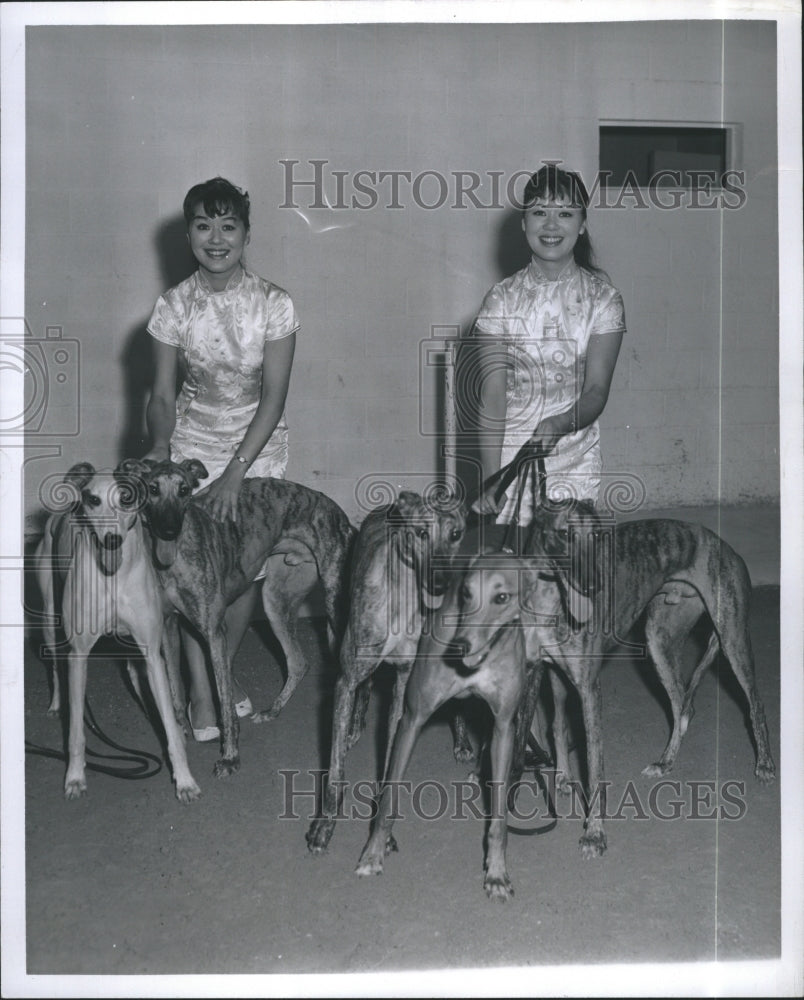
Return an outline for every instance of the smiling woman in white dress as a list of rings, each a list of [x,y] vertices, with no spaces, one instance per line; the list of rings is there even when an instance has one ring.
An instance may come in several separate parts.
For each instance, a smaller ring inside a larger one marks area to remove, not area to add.
[[[159,296],[147,328],[153,339],[155,378],[146,416],[152,445],[147,458],[181,461],[194,457],[204,463],[212,481],[197,494],[205,496],[208,511],[219,520],[235,516],[240,485],[246,476],[284,477],[288,456],[288,433],[284,411],[299,324],[292,300],[286,291],[245,269],[242,258],[250,239],[249,195],[225,179],[218,177],[190,188],[183,205],[189,244],[199,267],[192,276]],[[183,631],[182,639],[190,673],[190,721],[196,741],[217,740],[219,733],[205,652],[190,634]],[[254,610],[260,587],[255,584],[227,610],[227,628],[232,655],[236,652]],[[236,684],[236,709],[241,717],[252,713],[251,702]],[[178,396],[176,388],[179,373],[183,378]]]
[[[606,404],[626,323],[622,297],[593,262],[587,227],[588,193],[579,175],[549,163],[532,175],[525,189],[521,225],[532,255],[529,265],[493,286],[484,299],[473,329],[471,384],[478,387],[476,421],[482,481],[511,460],[528,439],[547,452],[545,463],[547,495],[555,499],[571,497],[597,502],[602,468],[598,419]],[[509,522],[516,502],[512,495],[495,504],[492,487],[474,505],[483,514],[498,513],[498,523]],[[519,520],[525,524],[531,519],[533,490],[524,484]]]

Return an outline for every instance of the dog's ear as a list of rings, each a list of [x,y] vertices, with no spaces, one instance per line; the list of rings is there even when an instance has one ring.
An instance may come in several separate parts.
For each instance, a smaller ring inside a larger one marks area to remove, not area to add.
[[[602,588],[605,580],[605,567],[612,558],[611,544],[612,540],[611,532],[606,531],[597,513],[589,503],[578,501],[571,512],[568,523],[569,561],[569,583],[576,592],[587,597],[594,598]]]
[[[153,464],[141,459],[123,459],[115,469],[113,474],[119,489],[117,500],[122,508],[126,511],[138,510],[143,506],[147,497],[147,491],[144,479]]]
[[[404,519],[412,515],[421,516],[422,500],[419,494],[412,491],[402,490],[397,499],[390,509],[400,518]]]
[[[190,478],[193,490],[199,485],[200,480],[208,478],[208,472],[202,461],[195,459],[188,459],[180,464]]]
[[[82,491],[95,475],[95,468],[89,462],[81,462],[72,466],[63,477],[61,486],[52,490],[49,498],[44,500],[45,508],[51,512],[65,513],[70,512],[74,514],[80,509],[82,501]]]
[[[95,469],[90,463],[82,462],[72,466],[64,476],[64,482],[76,488],[80,492],[88,484],[95,474]]]
[[[118,465],[114,471],[115,476],[145,475],[153,468],[156,463],[153,459],[124,458]]]

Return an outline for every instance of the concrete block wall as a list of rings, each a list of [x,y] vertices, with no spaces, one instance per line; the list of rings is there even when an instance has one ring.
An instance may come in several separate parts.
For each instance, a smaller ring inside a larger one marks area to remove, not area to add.
[[[621,207],[592,209],[589,223],[601,263],[624,294],[629,329],[602,425],[606,468],[640,476],[649,506],[776,499],[778,490],[775,35],[773,23],[712,21],[602,24],[30,27],[26,38],[26,318],[37,336],[53,324],[81,343],[80,435],[56,441],[61,451],[29,449],[24,505],[31,526],[37,521],[39,481],[85,458],[100,467],[146,449],[142,418],[149,366],[145,324],[157,295],[192,269],[178,219],[185,190],[196,181],[221,173],[250,191],[254,224],[247,265],[291,292],[302,321],[288,404],[292,441],[289,477],[328,492],[355,518],[362,516],[360,489],[374,481],[421,488],[439,469],[437,426],[440,403],[438,375],[419,361],[433,326],[467,328],[490,284],[527,262],[527,250],[512,209],[457,203],[455,172],[473,172],[484,180],[476,195],[485,206],[492,202],[492,171],[503,180],[557,157],[593,181],[598,165],[598,126],[604,120],[739,122],[746,200],[739,211]],[[313,178],[313,159],[323,159],[326,198],[338,205],[337,171],[349,205],[356,171],[407,171],[420,178],[419,203],[439,201],[438,173],[450,187],[445,204],[431,209],[416,203],[409,181],[400,180],[399,208],[389,208],[390,181],[376,182],[376,207],[315,209],[312,188],[295,185],[287,208],[289,159],[297,181]]]

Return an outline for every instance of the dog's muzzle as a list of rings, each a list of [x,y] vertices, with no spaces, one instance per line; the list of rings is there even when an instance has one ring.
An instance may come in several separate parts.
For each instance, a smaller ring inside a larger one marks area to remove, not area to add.
[[[501,640],[507,629],[517,623],[508,623],[498,627],[487,642],[480,647],[474,646],[471,640],[456,633],[452,644],[456,655],[466,670],[474,672],[482,666],[489,654]]]

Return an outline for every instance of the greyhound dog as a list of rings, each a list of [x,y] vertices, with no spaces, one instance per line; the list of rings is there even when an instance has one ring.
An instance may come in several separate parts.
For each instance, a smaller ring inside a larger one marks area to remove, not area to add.
[[[362,521],[351,565],[351,596],[349,618],[341,648],[339,677],[336,685],[330,765],[323,815],[313,821],[306,838],[310,852],[324,852],[332,835],[342,795],[345,755],[358,740],[364,726],[372,675],[383,661],[397,667],[388,730],[385,764],[387,768],[394,737],[402,713],[404,692],[428,616],[442,604],[450,576],[450,570],[464,534],[465,518],[463,510],[455,502],[428,502],[415,492],[402,491],[394,504],[375,509]],[[456,723],[456,755],[460,759],[471,753],[462,719]]]
[[[580,694],[587,746],[587,773],[590,801],[598,789],[604,793],[599,676],[603,657],[621,643],[644,612],[646,645],[671,705],[674,728],[660,760],[644,769],[645,775],[660,776],[671,770],[693,712],[693,698],[699,681],[720,650],[726,656],[747,698],[757,753],[755,775],[761,782],[769,782],[775,775],[763,705],[757,691],[749,627],[750,578],[742,558],[724,541],[703,526],[668,519],[638,520],[607,528],[587,503],[565,503],[543,512],[534,524],[525,552],[540,554],[521,556],[508,565],[500,562],[485,574],[478,565],[465,582],[467,600],[471,594],[475,604],[472,614],[465,613],[455,641],[461,645],[464,665],[475,665],[489,658],[496,661],[495,646],[500,630],[514,623],[523,626],[526,661],[546,660],[560,668]],[[713,624],[706,648],[686,685],[677,657],[688,634],[705,612]],[[550,671],[557,711],[554,729],[557,768],[569,779],[564,685]],[[591,858],[605,851],[606,839],[602,824],[605,802],[601,800],[600,815],[588,815],[581,844],[584,855]],[[521,759],[515,753],[514,782],[521,772]],[[518,734],[517,747],[524,746],[523,734]]]
[[[756,777],[769,782],[775,775],[764,710],[757,692],[748,623],[750,583],[745,564],[733,549],[707,528],[679,521],[651,520],[629,522],[608,533],[610,548],[601,543],[601,524],[589,505],[577,504],[539,513],[520,554],[490,553],[477,557],[444,606],[442,639],[425,638],[405,694],[405,706],[373,829],[356,869],[359,876],[381,873],[384,855],[398,848],[392,833],[391,787],[401,779],[420,729],[438,705],[471,689],[487,699],[495,715],[492,748],[493,799],[485,887],[490,897],[503,900],[514,894],[505,867],[505,824],[499,820],[504,793],[521,776],[524,748],[546,660],[558,665],[580,692],[586,733],[590,797],[604,785],[600,721],[600,671],[603,655],[613,649],[646,611],[646,642],[673,709],[674,729],[661,760],[645,769],[646,774],[664,774],[671,768],[692,713],[692,700],[698,683],[720,648],[726,655],[748,699],[757,752]],[[706,650],[685,688],[674,653],[705,611],[714,625]],[[601,813],[588,816],[581,846],[585,857],[596,857],[606,849]],[[556,765],[569,771],[562,687],[556,684]],[[496,708],[485,692],[507,692],[507,700]]]
[[[84,714],[88,655],[102,634],[131,635],[144,654],[148,680],[163,723],[178,799],[185,804],[201,795],[188,767],[183,735],[173,710],[163,654],[163,612],[157,578],[150,559],[138,510],[136,491],[119,470],[96,472],[90,463],[79,463],[71,468],[63,481],[77,496],[70,509],[50,515],[34,557],[36,573],[45,604],[45,640],[53,659],[53,692],[48,714],[56,714],[60,708],[56,625],[59,619],[66,639],[69,686],[69,759],[64,788],[66,798],[74,799],[86,794]]]
[[[142,476],[147,490],[144,513],[152,538],[155,567],[171,610],[180,612],[208,644],[221,707],[223,754],[214,767],[216,776],[223,777],[239,769],[239,725],[233,706],[231,660],[227,645],[224,618],[227,606],[248,588],[268,560],[268,568],[261,592],[266,616],[287,658],[287,680],[271,707],[252,716],[255,722],[271,721],[280,712],[307,671],[307,664],[296,637],[296,613],[319,577],[322,583],[332,649],[340,642],[346,615],[345,594],[346,569],[355,531],[342,509],[325,494],[286,480],[254,478],[244,480],[239,494],[237,520],[217,521],[190,495],[208,472],[200,461],[139,463],[135,470]],[[175,692],[179,690],[174,617],[171,612],[171,637],[168,665]]]
[[[361,877],[382,872],[384,855],[398,849],[392,831],[392,790],[402,779],[420,731],[436,709],[449,700],[478,696],[489,705],[494,718],[490,744],[491,763],[490,814],[485,865],[484,887],[489,898],[503,902],[513,896],[514,890],[506,868],[507,812],[506,800],[513,759],[515,733],[526,735],[534,704],[525,702],[528,696],[538,692],[543,663],[530,665],[526,662],[524,632],[517,628],[499,630],[496,634],[493,657],[474,659],[462,648],[460,639],[467,596],[464,574],[455,573],[436,624],[422,637],[404,696],[404,709],[396,734],[370,837],[361,855],[356,871]],[[514,560],[513,556],[496,554],[494,563]],[[486,557],[478,555],[471,565]],[[472,579],[471,568],[466,579]],[[536,675],[531,683],[529,673]]]

